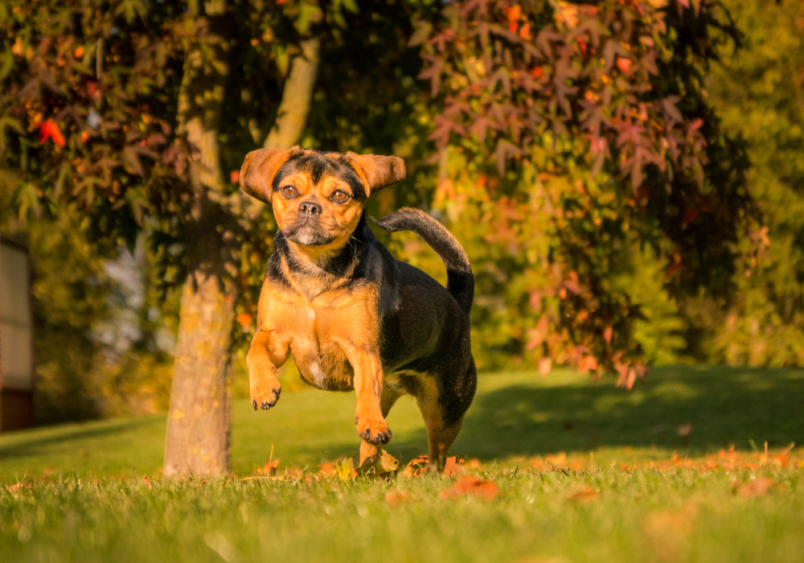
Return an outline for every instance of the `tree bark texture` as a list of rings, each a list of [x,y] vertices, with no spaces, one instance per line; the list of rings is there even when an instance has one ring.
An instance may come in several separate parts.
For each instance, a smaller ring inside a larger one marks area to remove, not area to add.
[[[293,58],[289,74],[283,90],[283,97],[279,107],[276,120],[264,143],[264,148],[270,149],[281,148],[288,148],[299,142],[310,107],[319,60],[320,38],[314,37],[301,42],[301,53]]]
[[[164,476],[213,475],[229,472],[229,393],[234,323],[237,289],[233,279],[239,269],[234,245],[233,220],[221,207],[216,196],[223,184],[217,139],[228,71],[229,46],[224,0],[213,0],[203,4],[209,27],[205,38],[188,47],[179,99],[179,129],[194,147],[192,178],[195,195],[192,220],[187,233],[188,274],[182,290],[179,333],[169,408],[164,467]]]

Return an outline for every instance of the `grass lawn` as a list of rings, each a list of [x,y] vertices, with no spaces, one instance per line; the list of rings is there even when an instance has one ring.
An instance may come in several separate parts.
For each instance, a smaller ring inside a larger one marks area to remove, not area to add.
[[[531,373],[481,375],[479,392],[451,454],[468,460],[457,477],[341,480],[319,474],[319,463],[356,453],[352,395],[308,391],[284,394],[276,410],[255,413],[244,400],[233,405],[232,478],[175,483],[158,479],[165,429],[164,416],[68,425],[3,435],[0,440],[0,547],[3,561],[365,561],[597,561],[804,561],[804,449],[790,444],[804,445],[804,371],[682,367],[653,369],[650,380],[629,393],[565,370],[543,379]],[[404,463],[426,452],[425,432],[413,400],[402,399],[388,418],[395,437],[387,449]],[[251,476],[268,461],[272,446],[274,459],[280,459],[278,479]],[[461,494],[472,487],[472,478],[479,494]]]

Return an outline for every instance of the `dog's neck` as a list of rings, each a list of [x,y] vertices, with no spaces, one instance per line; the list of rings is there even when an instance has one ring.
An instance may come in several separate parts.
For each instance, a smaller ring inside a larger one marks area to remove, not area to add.
[[[313,246],[300,245],[289,240],[280,232],[275,239],[275,252],[279,254],[281,261],[281,268],[283,275],[293,282],[290,285],[310,299],[331,288],[350,281],[355,277],[358,266],[373,237],[363,215],[355,229],[345,241],[339,245]]]

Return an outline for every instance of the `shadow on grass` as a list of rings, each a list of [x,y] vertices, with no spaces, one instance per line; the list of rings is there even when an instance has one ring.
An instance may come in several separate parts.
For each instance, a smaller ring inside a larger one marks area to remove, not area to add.
[[[151,417],[116,421],[103,423],[99,427],[97,422],[71,424],[68,428],[56,426],[48,428],[48,434],[31,439],[27,431],[22,431],[5,435],[11,439],[10,443],[0,445],[0,459],[21,456],[33,456],[39,454],[41,450],[45,450],[50,446],[73,442],[77,443],[87,440],[91,440],[132,433],[156,425],[164,425],[163,421]],[[15,441],[16,433],[20,439]]]
[[[804,372],[791,370],[740,369],[712,367],[654,368],[650,378],[630,392],[616,388],[609,380],[599,383],[579,382],[562,385],[529,384],[504,387],[479,395],[470,409],[452,452],[463,457],[476,457],[485,461],[515,456],[532,456],[560,452],[588,452],[599,447],[650,448],[687,455],[698,455],[735,445],[738,449],[761,448],[766,440],[770,448],[804,444]],[[389,450],[409,459],[426,451],[426,434],[420,431],[388,446]]]

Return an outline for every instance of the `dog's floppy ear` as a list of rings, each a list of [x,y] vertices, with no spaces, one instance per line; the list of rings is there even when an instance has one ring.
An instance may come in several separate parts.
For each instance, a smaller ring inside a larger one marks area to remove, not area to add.
[[[352,162],[355,169],[359,176],[367,182],[370,191],[369,195],[381,189],[401,181],[405,179],[406,175],[405,163],[401,158],[394,156],[360,155],[349,151],[345,156]]]
[[[272,195],[272,184],[274,177],[279,169],[290,157],[293,151],[299,148],[295,146],[289,149],[260,149],[248,153],[240,170],[239,179],[241,189],[254,198],[270,204]]]

